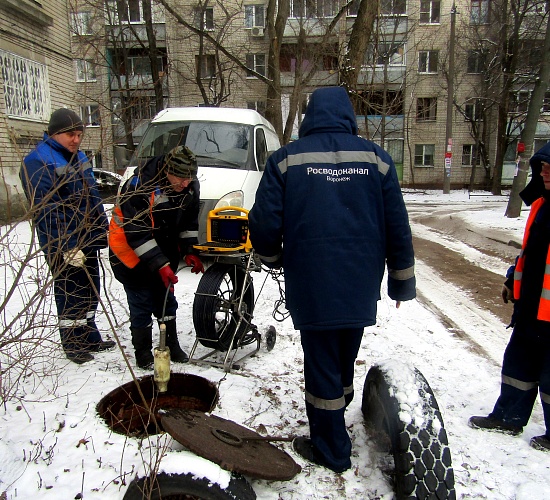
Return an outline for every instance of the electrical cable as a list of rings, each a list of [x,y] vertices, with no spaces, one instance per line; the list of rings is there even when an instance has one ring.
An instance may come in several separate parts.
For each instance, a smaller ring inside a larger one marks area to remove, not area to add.
[[[274,309],[272,315],[275,321],[282,322],[290,316],[290,312],[286,308],[286,302],[284,286],[284,273],[283,268],[275,269],[263,265],[262,268],[277,284],[279,292],[279,298],[274,303]]]

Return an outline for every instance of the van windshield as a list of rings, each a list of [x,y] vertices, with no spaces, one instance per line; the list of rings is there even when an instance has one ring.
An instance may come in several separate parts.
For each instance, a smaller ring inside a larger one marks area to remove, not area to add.
[[[183,144],[189,147],[195,154],[200,165],[242,169],[253,169],[253,156],[250,155],[253,126],[241,124],[217,122],[179,122],[151,123],[141,141],[138,149],[135,153],[138,161],[134,164],[140,165],[151,158],[165,153],[177,146]]]

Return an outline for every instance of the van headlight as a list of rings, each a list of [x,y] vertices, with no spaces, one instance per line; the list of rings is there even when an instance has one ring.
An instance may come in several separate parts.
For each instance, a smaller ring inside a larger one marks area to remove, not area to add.
[[[240,207],[244,207],[244,192],[240,190],[236,190],[238,191],[233,191],[226,194],[219,199],[216,204],[214,208],[215,209],[230,206]]]

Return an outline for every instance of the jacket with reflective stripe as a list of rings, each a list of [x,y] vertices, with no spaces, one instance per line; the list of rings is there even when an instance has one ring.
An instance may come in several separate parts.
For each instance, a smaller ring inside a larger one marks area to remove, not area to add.
[[[386,265],[388,269],[388,294],[394,300],[408,300],[415,297],[414,255],[408,217],[392,158],[379,146],[358,136],[354,112],[343,88],[328,88],[314,91],[300,131],[300,139],[281,148],[269,157],[249,218],[251,243],[264,262],[275,262],[282,257],[285,277],[286,305],[292,316],[295,328],[319,330],[362,327],[376,323],[376,306]]]
[[[514,298],[519,301],[521,294],[521,285],[525,263],[525,251],[533,223],[535,220],[538,212],[546,201],[544,198],[540,198],[532,204],[528,219],[526,224],[521,251],[516,263],[514,273]],[[542,288],[537,315],[537,319],[544,321],[550,321],[550,245],[546,255],[546,265],[543,279]]]
[[[30,203],[31,214],[35,222],[40,244],[48,256],[54,256],[58,251],[63,252],[75,248],[84,250],[105,248],[107,244],[107,234],[108,222],[92,170],[92,166],[83,152],[73,153],[44,133],[44,140],[24,159],[20,172],[20,177],[25,194]]]
[[[144,283],[144,273],[154,272],[167,263],[176,271],[181,254],[190,252],[193,244],[197,244],[198,230],[199,198],[199,182],[196,180],[180,193],[170,191],[164,174],[158,172],[163,164],[163,156],[150,159],[143,167],[138,168],[132,177],[122,187],[113,216],[109,233],[110,259],[116,277],[123,283]],[[126,248],[126,259],[116,255]]]

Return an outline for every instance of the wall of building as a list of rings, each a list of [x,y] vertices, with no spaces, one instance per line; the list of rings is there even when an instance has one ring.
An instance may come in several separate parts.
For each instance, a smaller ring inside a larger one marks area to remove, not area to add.
[[[68,13],[65,0],[36,1],[32,0],[0,0],[0,28],[3,32],[0,50],[8,53],[7,59],[14,55],[45,65],[48,78],[48,96],[43,96],[50,101],[44,104],[43,117],[31,119],[7,113],[4,81],[0,73],[0,147],[3,153],[0,158],[2,179],[6,189],[0,189],[0,217],[4,220],[23,214],[25,209],[19,178],[19,168],[22,159],[37,142],[42,139],[51,111],[60,107],[69,107],[75,110],[74,91],[74,76],[73,63],[70,53]]]

